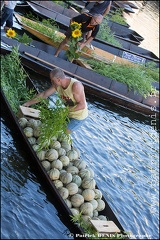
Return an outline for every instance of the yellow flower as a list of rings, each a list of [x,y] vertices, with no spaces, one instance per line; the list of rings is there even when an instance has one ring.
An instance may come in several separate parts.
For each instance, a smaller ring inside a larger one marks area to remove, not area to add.
[[[7,29],[6,35],[9,37],[14,38],[16,36],[16,32],[14,30],[10,29],[8,31]]]
[[[81,23],[73,22],[72,21],[71,25],[70,25],[72,30],[79,29],[81,28],[82,24]]]
[[[81,34],[81,30],[77,29],[76,28],[73,32],[72,30],[72,37],[75,38],[81,37],[82,33]]]

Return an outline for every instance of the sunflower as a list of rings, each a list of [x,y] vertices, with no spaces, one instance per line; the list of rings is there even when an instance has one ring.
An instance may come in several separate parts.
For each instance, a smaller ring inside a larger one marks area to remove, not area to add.
[[[81,28],[82,24],[81,23],[73,22],[72,21],[71,25],[70,25],[72,30],[79,29]]]
[[[72,37],[75,38],[81,37],[82,33],[81,34],[81,30],[77,29],[76,28],[73,32],[72,30]]]
[[[7,29],[6,35],[9,37],[14,38],[16,36],[16,32],[14,30],[10,29],[8,31]]]

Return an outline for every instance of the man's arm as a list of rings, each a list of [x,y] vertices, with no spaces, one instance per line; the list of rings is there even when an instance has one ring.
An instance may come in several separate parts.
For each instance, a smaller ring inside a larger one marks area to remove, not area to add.
[[[103,14],[103,17],[109,13],[112,1],[110,1],[110,3],[106,9]]]
[[[85,97],[84,88],[82,84],[83,83],[77,82],[75,82],[72,87],[73,95],[76,101],[76,107],[70,107],[70,111],[76,111],[84,109],[86,106],[86,101]]]
[[[53,94],[56,90],[54,86],[51,86],[50,88],[38,94],[32,99],[23,104],[23,106],[29,107],[30,106],[39,102],[40,102],[40,98],[46,99],[47,98]]]
[[[81,43],[82,42],[78,42],[78,44],[80,48],[80,51],[82,49],[94,39],[91,35],[87,40]]]

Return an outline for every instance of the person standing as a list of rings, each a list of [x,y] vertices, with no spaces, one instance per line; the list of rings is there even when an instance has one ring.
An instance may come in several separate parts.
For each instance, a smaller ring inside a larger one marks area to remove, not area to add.
[[[90,16],[90,15],[83,13],[85,14],[81,14],[71,19],[70,26],[73,21],[74,22],[81,23],[81,28],[82,36],[83,40],[78,42],[79,48],[80,50],[84,48],[86,45],[90,44],[93,39],[94,39],[97,34],[99,30],[99,25],[102,21],[103,20],[103,16],[100,14],[95,14],[94,16]],[[56,57],[58,56],[60,52],[67,43],[69,40],[72,32],[70,27],[69,25],[69,27],[65,34],[66,37],[65,38],[60,44],[54,55]],[[89,33],[88,36],[87,33],[88,33]],[[87,36],[86,38],[86,34]]]
[[[1,27],[6,23],[5,27],[4,25],[4,30],[6,31],[11,28],[13,27],[13,13],[17,3],[17,1],[4,1],[4,5],[2,14],[1,23]]]
[[[95,3],[91,9],[89,10],[86,9],[86,8],[81,11],[83,12],[81,13],[86,12],[91,15],[94,16],[96,14],[101,14],[103,17],[109,13],[112,1],[107,0],[103,1],[99,0],[88,0],[85,6],[86,7],[88,6],[90,2],[95,2]]]
[[[28,107],[39,102],[38,98],[47,98],[57,91],[62,99],[64,100],[65,105],[69,107],[69,120],[67,132],[71,133],[81,126],[84,122],[88,115],[88,110],[85,95],[84,88],[81,82],[73,78],[65,76],[64,72],[59,68],[54,68],[50,73],[50,78],[52,85],[50,88],[40,93],[32,99],[22,105]]]

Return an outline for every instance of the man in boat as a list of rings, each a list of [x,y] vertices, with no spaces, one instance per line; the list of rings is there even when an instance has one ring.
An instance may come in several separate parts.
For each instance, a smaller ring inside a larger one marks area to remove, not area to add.
[[[100,14],[96,14],[93,16],[89,15],[84,13],[85,14],[81,14],[71,19],[70,25],[73,22],[81,23],[82,24],[81,28],[83,41],[78,42],[79,48],[80,50],[84,48],[86,45],[90,44],[93,39],[94,39],[97,34],[99,30],[99,25],[102,21],[103,20],[103,16]],[[60,44],[57,50],[54,55],[56,57],[58,56],[60,52],[67,43],[68,42],[72,32],[70,27],[69,27],[65,34],[66,37],[65,38]]]
[[[57,91],[60,95],[60,96],[64,101],[67,106],[69,106],[69,115],[70,123],[69,121],[67,132],[71,133],[79,128],[84,122],[88,115],[88,110],[85,95],[84,88],[82,84],[82,83],[75,79],[70,77],[67,77],[64,73],[60,68],[54,68],[50,73],[50,78],[52,86],[48,89],[40,93],[32,99],[22,105],[28,107],[39,102],[39,98],[47,98]]]
[[[86,2],[85,7],[81,12],[81,13],[85,13],[84,12],[89,14],[93,16],[93,15],[97,14],[101,14],[103,17],[109,13],[112,1],[104,0],[106,1],[96,0],[87,0],[87,4]],[[91,2],[95,2],[95,3],[91,9],[89,10],[85,8],[91,3],[89,2]]]

